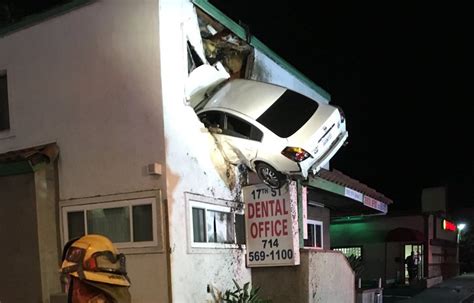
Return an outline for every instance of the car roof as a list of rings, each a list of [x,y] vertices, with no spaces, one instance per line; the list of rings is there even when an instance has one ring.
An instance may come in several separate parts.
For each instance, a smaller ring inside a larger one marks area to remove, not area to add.
[[[238,79],[229,80],[229,81],[218,90],[207,102],[202,111],[222,109],[227,109],[235,111],[248,116],[256,120],[259,116],[265,112],[287,89],[283,87],[254,80]]]

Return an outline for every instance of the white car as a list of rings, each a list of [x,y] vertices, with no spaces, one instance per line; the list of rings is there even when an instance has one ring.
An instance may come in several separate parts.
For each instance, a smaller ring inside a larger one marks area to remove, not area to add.
[[[286,176],[293,178],[307,178],[309,173],[315,174],[325,164],[329,161],[345,142],[348,136],[343,112],[337,107],[319,102],[281,86],[251,80],[236,79],[226,81],[214,90],[214,93],[195,108],[200,119],[214,136],[221,149],[228,160],[235,164],[243,163],[258,174],[259,178],[266,184],[273,188],[280,188],[286,181]]]

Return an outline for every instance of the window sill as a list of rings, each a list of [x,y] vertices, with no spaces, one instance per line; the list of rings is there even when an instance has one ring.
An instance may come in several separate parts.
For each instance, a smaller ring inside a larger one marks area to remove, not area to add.
[[[237,244],[221,244],[205,243],[210,245],[204,245],[194,246],[188,247],[188,253],[191,254],[219,254],[228,253],[231,251],[236,251],[236,250],[244,252],[246,249],[246,245],[244,244],[239,245]]]
[[[156,246],[154,247],[136,247],[118,248],[118,249],[120,253],[124,253],[126,255],[131,255],[150,254],[161,254],[165,253],[165,250],[160,247]]]
[[[3,130],[5,131],[0,131],[0,140],[4,140],[14,138],[15,136],[15,135],[12,130]]]

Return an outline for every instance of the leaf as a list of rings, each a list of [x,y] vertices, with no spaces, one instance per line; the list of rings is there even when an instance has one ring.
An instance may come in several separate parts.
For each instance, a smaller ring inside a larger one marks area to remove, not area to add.
[[[235,279],[233,279],[234,285],[236,286],[237,290],[241,291],[240,290],[242,289]]]

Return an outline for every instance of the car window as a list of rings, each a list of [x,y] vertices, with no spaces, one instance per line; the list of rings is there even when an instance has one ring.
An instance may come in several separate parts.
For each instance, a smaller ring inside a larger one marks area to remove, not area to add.
[[[286,90],[286,92],[256,120],[280,137],[285,138],[289,137],[297,131],[308,121],[318,108],[319,104],[315,101],[305,96],[290,90]]]
[[[205,127],[214,127],[223,128],[223,113],[216,111],[208,111],[202,113],[198,116],[202,123],[204,123]]]
[[[225,129],[223,133],[227,135],[232,136],[249,139],[257,141],[261,141],[263,134],[259,129],[247,122],[232,115],[226,114],[226,124]]]

